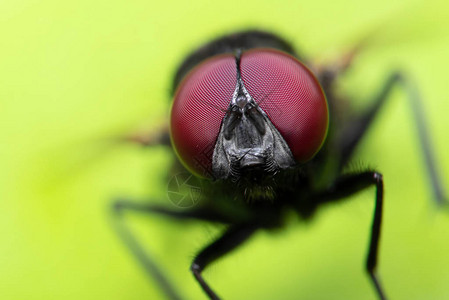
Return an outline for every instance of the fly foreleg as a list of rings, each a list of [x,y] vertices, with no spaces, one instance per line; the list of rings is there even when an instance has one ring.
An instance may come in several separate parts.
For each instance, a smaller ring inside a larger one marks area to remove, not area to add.
[[[383,181],[381,173],[368,171],[356,174],[345,175],[337,180],[329,189],[316,195],[314,200],[321,203],[324,203],[333,201],[347,197],[370,186],[374,185],[376,189],[375,207],[369,247],[366,264],[366,268],[374,285],[380,300],[385,300],[386,298],[385,294],[376,272],[381,227],[383,199]]]

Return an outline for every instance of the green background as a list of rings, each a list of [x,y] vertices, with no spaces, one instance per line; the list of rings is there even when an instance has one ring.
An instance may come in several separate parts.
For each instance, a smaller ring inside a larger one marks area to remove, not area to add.
[[[241,28],[260,28],[278,32],[311,57],[322,60],[336,55],[371,33],[370,45],[341,83],[341,91],[354,97],[354,107],[363,107],[390,72],[398,68],[406,71],[419,85],[444,184],[449,183],[448,128],[449,5],[444,1],[400,1],[382,0],[366,2],[357,0],[333,1],[228,1],[224,2],[198,1],[107,1],[5,0],[0,2],[0,296],[4,299],[163,299],[158,289],[135,262],[111,228],[108,207],[114,197],[153,198],[168,205],[166,194],[167,172],[172,156],[161,148],[145,150],[135,146],[107,143],[108,139],[145,126],[156,126],[168,117],[170,81],[180,60],[195,46],[220,34]],[[363,268],[373,207],[374,190],[370,189],[339,204],[324,207],[309,225],[289,219],[287,228],[274,233],[260,232],[243,247],[209,268],[204,275],[224,299],[377,299]],[[403,92],[397,89],[355,155],[356,164],[377,168],[385,178],[385,201],[379,271],[387,293],[393,299],[449,299],[449,214],[434,206],[417,139],[409,105]],[[128,220],[168,272],[187,299],[206,299],[188,270],[191,258],[201,246],[212,239],[220,229],[204,223],[181,223],[164,219],[129,216]]]

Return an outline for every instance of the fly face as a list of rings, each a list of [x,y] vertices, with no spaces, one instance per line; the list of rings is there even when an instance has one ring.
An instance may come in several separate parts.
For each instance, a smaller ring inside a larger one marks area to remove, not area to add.
[[[259,182],[263,178],[310,160],[320,148],[327,134],[328,120],[328,111],[327,102],[318,80],[304,65],[291,55],[274,49],[257,48],[249,50],[222,54],[210,57],[192,69],[177,86],[171,113],[171,137],[174,148],[184,166],[197,175],[208,178],[237,181],[242,179]]]

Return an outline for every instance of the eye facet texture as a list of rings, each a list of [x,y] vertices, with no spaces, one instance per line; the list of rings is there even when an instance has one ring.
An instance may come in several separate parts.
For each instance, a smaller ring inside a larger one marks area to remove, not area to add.
[[[326,99],[320,85],[314,75],[301,63],[293,57],[281,51],[263,48],[250,50],[243,53],[241,59],[241,72],[243,81],[250,95],[267,114],[273,124],[281,134],[289,146],[294,157],[300,163],[310,160],[320,148],[325,138],[328,125],[328,111]],[[227,110],[236,86],[237,78],[236,63],[233,54],[224,54],[207,59],[192,70],[180,84],[175,95],[171,113],[171,136],[174,147],[180,159],[187,168],[197,174],[206,177],[211,173],[212,155],[222,120]]]

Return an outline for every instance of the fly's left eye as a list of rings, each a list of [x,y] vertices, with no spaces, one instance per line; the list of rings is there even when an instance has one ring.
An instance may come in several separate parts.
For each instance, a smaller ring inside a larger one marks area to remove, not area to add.
[[[306,162],[319,150],[326,136],[328,124],[328,111],[326,99],[319,83],[312,73],[294,57],[280,51],[268,49],[254,49],[243,53],[241,57],[241,76],[247,90],[256,103],[266,112],[272,123],[281,134],[287,143],[293,155],[298,162]],[[206,178],[211,171],[212,156],[222,120],[228,108],[236,87],[237,78],[236,63],[235,57],[231,54],[224,54],[207,59],[192,70],[180,84],[175,95],[171,113],[171,136],[174,147],[182,163],[191,171]]]
[[[179,85],[175,94],[171,112],[170,130],[172,143],[177,154],[184,166],[194,173],[204,177],[210,177],[212,159],[212,155],[222,119],[225,115],[235,89],[237,73],[235,59],[232,53],[213,57],[206,60],[191,70]]]

